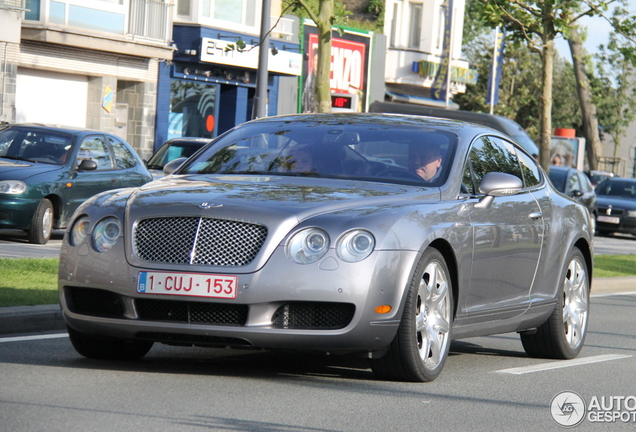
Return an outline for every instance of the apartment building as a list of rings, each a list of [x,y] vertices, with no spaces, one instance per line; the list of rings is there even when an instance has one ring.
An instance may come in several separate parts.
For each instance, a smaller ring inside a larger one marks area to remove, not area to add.
[[[37,122],[94,128],[115,133],[130,142],[144,158],[153,150],[157,86],[159,63],[172,60],[172,2],[166,0],[0,0],[5,14],[21,12],[20,36],[2,44],[2,108],[0,120],[10,122]]]
[[[446,106],[447,98],[434,99],[431,94],[441,64],[447,61],[451,64],[449,101],[452,106],[452,94],[464,93],[467,84],[477,82],[477,73],[469,68],[469,63],[461,56],[465,0],[385,0],[385,23],[384,32],[388,39],[386,56],[385,73],[386,100],[436,106]]]

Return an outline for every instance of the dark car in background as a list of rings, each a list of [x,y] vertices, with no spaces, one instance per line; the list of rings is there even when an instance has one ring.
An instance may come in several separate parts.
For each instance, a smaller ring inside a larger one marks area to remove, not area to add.
[[[571,167],[565,167],[551,166],[549,169],[549,177],[556,189],[560,192],[584,205],[590,213],[593,223],[597,216],[597,197],[593,187],[588,177],[583,172]]]
[[[612,177],[617,177],[617,175],[612,172],[599,170],[590,170],[585,172],[586,176],[587,176],[594,187],[595,187],[601,183],[605,180]]]
[[[189,157],[206,144],[212,141],[208,138],[182,137],[184,138],[174,138],[164,143],[151,157],[146,164],[147,167],[155,179],[164,176],[163,171],[164,166],[169,162],[176,159]]]
[[[630,178],[614,177],[610,177],[597,186],[596,191],[598,201],[597,232],[601,235],[606,235],[612,233],[623,233],[636,235],[636,179]]]
[[[152,177],[133,148],[119,137],[98,131],[78,128],[48,126],[37,124],[11,124],[0,126],[0,229],[19,229],[27,231],[29,243],[46,244],[50,238],[52,230],[65,228],[74,211],[86,200],[96,194],[107,190],[142,185],[152,180]]]
[[[369,111],[380,113],[391,113],[413,115],[428,116],[459,120],[478,124],[489,127],[504,133],[511,137],[536,159],[539,153],[538,147],[521,126],[513,120],[505,117],[486,113],[468,111],[404,103],[375,101],[370,106]]]

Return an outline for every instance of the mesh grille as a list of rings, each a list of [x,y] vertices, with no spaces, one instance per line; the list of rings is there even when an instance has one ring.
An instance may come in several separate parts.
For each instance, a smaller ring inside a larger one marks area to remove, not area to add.
[[[243,266],[248,264],[254,259],[261,247],[267,235],[267,228],[261,225],[230,220],[192,217],[170,217],[166,218],[152,218],[140,220],[136,226],[134,234],[134,247],[136,255],[143,261],[177,264],[188,264],[222,266]]]
[[[221,304],[147,299],[135,299],[135,305],[139,318],[143,320],[154,321],[161,321],[180,322],[196,324],[239,325],[246,325],[248,310],[248,305]]]
[[[346,327],[351,321],[356,307],[352,304],[340,303],[296,303],[289,303],[279,307],[272,317],[272,325],[276,328],[301,329],[338,329]]]
[[[112,292],[98,289],[94,289],[75,287],[66,287],[66,297],[68,300],[68,307],[72,312],[85,315],[109,317],[122,317],[124,314],[124,306],[120,296]]]

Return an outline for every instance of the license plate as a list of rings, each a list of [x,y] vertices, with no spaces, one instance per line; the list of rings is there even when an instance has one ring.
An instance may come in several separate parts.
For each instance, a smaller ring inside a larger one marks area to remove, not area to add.
[[[620,219],[619,217],[600,215],[597,216],[597,221],[607,223],[615,224],[619,224],[620,223]]]
[[[143,271],[139,273],[137,289],[137,293],[191,296],[214,298],[235,299],[237,294],[238,277],[234,276],[193,273],[161,272],[147,272]]]

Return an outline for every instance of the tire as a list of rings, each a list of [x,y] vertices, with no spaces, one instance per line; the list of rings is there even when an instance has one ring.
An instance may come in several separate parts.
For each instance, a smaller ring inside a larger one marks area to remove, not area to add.
[[[417,267],[414,277],[409,286],[403,314],[397,333],[387,352],[383,357],[371,360],[371,368],[378,378],[397,381],[430,382],[437,378],[443,369],[450,347],[453,310],[453,294],[451,277],[445,261],[440,252],[435,249],[429,249],[423,255]]]
[[[589,315],[589,297],[590,289],[587,264],[582,254],[578,248],[574,248],[569,255],[562,276],[562,282],[557,295],[557,304],[550,318],[533,333],[521,333],[521,342],[527,354],[532,357],[556,359],[571,359],[576,357],[582,349],[586,335]]]
[[[76,331],[70,327],[67,327],[70,340],[76,351],[82,356],[93,359],[120,360],[126,361],[135,360],[139,360],[147,354],[153,345],[153,341],[141,341],[129,339],[123,339],[100,336],[93,335]]]
[[[46,244],[50,239],[53,227],[54,214],[52,202],[47,199],[42,199],[39,204],[33,216],[29,230],[27,231],[29,243],[38,244]]]

